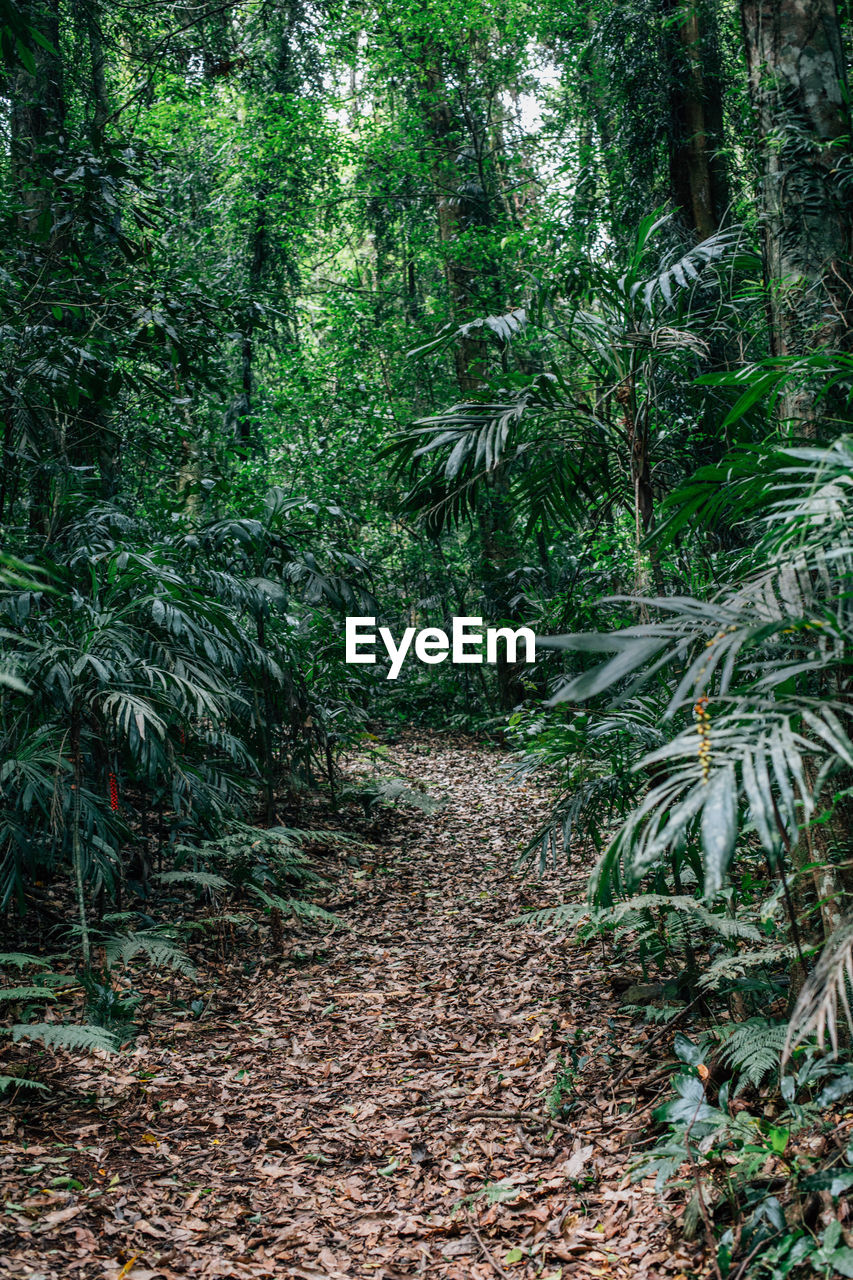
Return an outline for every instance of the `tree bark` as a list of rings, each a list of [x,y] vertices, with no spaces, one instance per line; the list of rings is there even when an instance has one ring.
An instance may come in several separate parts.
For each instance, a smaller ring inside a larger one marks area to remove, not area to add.
[[[851,206],[842,182],[850,177],[851,154],[846,69],[835,0],[742,0],[741,15],[751,95],[760,141],[760,173],[763,250],[769,301],[772,354],[797,357],[817,348],[849,349],[853,294],[851,274]],[[816,433],[816,414],[813,398],[807,390],[797,389],[786,392],[779,410],[783,419],[804,434]]]
[[[665,12],[675,27],[669,38],[672,45],[670,87],[671,122],[670,145],[670,181],[673,198],[685,221],[694,231],[699,240],[707,239],[719,229],[724,207],[719,207],[718,181],[713,172],[712,152],[719,140],[712,139],[707,108],[708,90],[703,63],[703,50],[697,5],[690,0],[681,6],[665,0]]]
[[[20,62],[12,79],[11,150],[13,181],[20,200],[19,227],[33,237],[45,239],[51,228],[47,221],[51,205],[52,174],[61,154],[66,112],[59,32],[59,0],[32,0],[20,6],[22,16],[32,30],[38,31],[50,45],[49,50],[33,39],[28,40],[28,51],[34,65],[34,72]]]
[[[6,68],[11,101],[10,120],[10,186],[17,209],[17,225],[23,241],[22,266],[31,283],[35,295],[47,272],[49,259],[58,250],[53,230],[53,175],[63,156],[66,109],[60,41],[59,0],[32,0],[19,6],[20,14],[28,29],[45,37],[48,49],[31,36],[25,39],[27,55]],[[51,463],[61,450],[61,430],[54,414],[26,384],[17,388],[15,412],[28,418],[26,430],[34,457],[28,480],[28,522],[32,535],[48,539],[51,525]]]
[[[432,149],[431,167],[437,210],[439,239],[444,251],[444,267],[451,318],[457,325],[473,317],[477,293],[477,270],[464,252],[464,231],[489,221],[488,197],[481,173],[475,182],[472,174],[467,180],[460,163],[464,146],[448,98],[447,89],[437,65],[428,65],[424,71],[422,101]],[[507,615],[506,572],[516,546],[500,478],[486,477],[485,490],[479,513],[481,545],[481,571],[491,616],[500,617]],[[487,365],[487,342],[480,336],[461,335],[454,345],[454,360],[457,385],[462,396],[468,398],[483,386]],[[500,704],[503,709],[511,708],[522,694],[515,666],[507,662],[505,652],[499,651],[496,671]],[[476,139],[470,138],[472,148],[476,151]]]
[[[437,68],[430,65],[424,76],[423,106],[432,146],[431,165],[437,212],[439,239],[444,251],[444,268],[451,317],[458,325],[471,315],[476,270],[458,250],[459,239],[466,227],[475,223],[483,210],[478,210],[470,184],[463,182],[458,163],[460,142],[443,80]],[[486,346],[482,337],[459,337],[453,350],[457,382],[464,396],[481,386],[485,371]]]

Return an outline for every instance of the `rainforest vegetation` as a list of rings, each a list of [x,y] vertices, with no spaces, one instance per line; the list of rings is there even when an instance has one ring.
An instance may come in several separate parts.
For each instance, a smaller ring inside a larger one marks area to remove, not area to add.
[[[0,0],[0,438],[0,1033],[4,1276],[700,1277],[853,1276],[853,845],[853,168],[849,90],[850,0],[307,0]],[[469,620],[536,633],[536,662],[452,663],[345,662],[346,618],[371,618],[395,635]]]

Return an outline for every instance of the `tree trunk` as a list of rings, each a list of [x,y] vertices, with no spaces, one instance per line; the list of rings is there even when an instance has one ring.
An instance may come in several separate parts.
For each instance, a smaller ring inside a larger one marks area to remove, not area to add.
[[[483,309],[482,285],[495,281],[498,269],[486,267],[473,265],[465,251],[464,232],[469,228],[490,223],[491,215],[482,166],[478,164],[476,173],[465,174],[462,165],[466,151],[479,155],[476,121],[469,114],[466,120],[468,136],[463,140],[448,98],[448,91],[436,63],[430,63],[423,72],[421,88],[423,111],[432,144],[432,174],[437,210],[439,239],[444,251],[444,267],[451,318],[459,325],[476,314],[474,303]],[[499,476],[488,479],[478,517],[481,542],[481,570],[491,618],[507,619],[510,613],[506,586],[508,569],[517,549],[511,518],[501,480]],[[461,395],[467,398],[483,387],[487,366],[487,342],[482,336],[465,335],[458,337],[454,349],[456,379]],[[496,670],[501,708],[510,709],[524,693],[518,677],[521,664],[508,664],[504,649],[499,649]]]
[[[27,56],[8,65],[7,83],[11,100],[10,121],[10,172],[12,197],[17,209],[17,224],[23,240],[23,269],[31,280],[35,297],[48,271],[49,258],[58,248],[52,235],[54,172],[62,160],[66,111],[60,43],[59,0],[33,0],[19,5],[20,16],[29,29],[42,35],[50,47],[46,48],[31,36],[25,39]],[[16,391],[15,415],[23,413],[28,420],[26,433],[35,445],[28,487],[28,523],[33,536],[48,538],[51,525],[51,467],[58,448],[61,434],[56,416],[22,385]]]
[[[32,0],[20,6],[22,16],[30,27],[44,36],[51,48],[47,49],[33,39],[28,40],[28,51],[35,68],[34,73],[19,63],[12,81],[11,150],[13,182],[20,201],[19,226],[30,236],[45,239],[49,232],[53,171],[60,158],[66,113],[59,33],[59,0]]]
[[[93,110],[90,125],[90,134],[93,147],[96,152],[100,150],[103,143],[110,107],[105,71],[106,59],[102,36],[100,7],[97,0],[74,0],[74,8],[82,23],[89,49],[91,64],[91,91],[93,103]]]
[[[727,185],[721,160],[716,153],[721,144],[722,114],[719,83],[706,67],[708,38],[700,28],[700,17],[696,0],[680,4],[675,0],[664,0],[670,50],[670,183],[673,199],[685,222],[702,241],[719,230],[727,202]]]
[[[439,239],[444,251],[444,267],[451,318],[457,325],[471,315],[476,270],[459,251],[460,235],[477,220],[478,212],[471,185],[463,182],[458,163],[460,144],[445,86],[437,69],[431,66],[425,73],[423,99],[425,114],[433,144],[432,173],[438,220]],[[482,384],[486,363],[486,345],[481,337],[460,337],[453,349],[457,381],[462,395],[468,395]]]
[[[834,0],[742,0],[741,15],[751,94],[761,145],[760,167],[763,250],[769,299],[772,352],[779,357],[799,356],[817,348],[841,348],[850,346],[851,291],[851,205],[841,183],[851,161],[850,130],[844,53]],[[814,397],[805,389],[787,391],[779,408],[783,420],[805,435],[816,433]]]

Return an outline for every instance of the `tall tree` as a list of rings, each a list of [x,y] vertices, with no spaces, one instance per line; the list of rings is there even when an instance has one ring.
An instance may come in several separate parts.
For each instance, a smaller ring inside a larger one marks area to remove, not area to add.
[[[770,315],[771,345],[774,356],[796,356],[818,347],[849,349],[853,298],[851,255],[853,228],[853,156],[850,139],[849,90],[841,33],[834,0],[742,0],[741,15],[751,94],[758,128],[761,220]],[[794,389],[782,396],[781,417],[796,428],[811,434],[816,429],[814,400],[808,390]]]
[[[664,18],[670,57],[669,98],[671,115],[669,141],[670,182],[673,200],[684,221],[701,241],[713,235],[721,226],[728,200],[728,183],[721,151],[723,140],[723,116],[720,85],[715,66],[715,31],[711,21],[694,0],[664,0]]]

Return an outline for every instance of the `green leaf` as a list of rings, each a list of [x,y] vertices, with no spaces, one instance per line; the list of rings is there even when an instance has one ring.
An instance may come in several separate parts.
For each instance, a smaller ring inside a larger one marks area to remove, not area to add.
[[[36,76],[36,65],[34,57],[31,51],[23,42],[20,38],[16,37],[16,50],[19,60],[30,75]]]
[[[676,1077],[674,1082],[678,1097],[665,1104],[657,1110],[656,1115],[660,1120],[673,1124],[694,1124],[716,1119],[720,1113],[706,1103],[704,1086],[697,1076],[683,1074]]]
[[[790,1131],[788,1128],[776,1127],[769,1127],[768,1134],[772,1149],[777,1154],[783,1154],[786,1149],[790,1135]]]
[[[696,1067],[704,1061],[704,1055],[698,1046],[694,1045],[685,1034],[678,1032],[674,1039],[673,1049],[677,1057],[688,1065]]]
[[[831,1257],[831,1264],[835,1271],[846,1277],[853,1277],[853,1249],[848,1247],[844,1247],[835,1251]]]
[[[35,966],[44,968],[49,967],[49,962],[43,958],[26,953],[14,952],[0,953],[0,967],[14,966],[20,969],[30,966]]]
[[[555,706],[567,700],[580,701],[590,698],[619,682],[634,672],[662,650],[668,643],[668,639],[632,638],[611,660],[568,681],[548,702],[547,706]],[[537,648],[580,648],[585,646],[569,643],[576,638],[567,636],[536,639]]]
[[[705,899],[712,899],[722,888],[737,836],[737,788],[734,767],[728,766],[717,771],[708,785],[708,792],[702,812],[701,833],[705,879]]]

